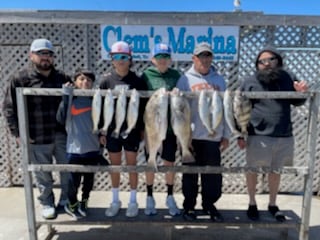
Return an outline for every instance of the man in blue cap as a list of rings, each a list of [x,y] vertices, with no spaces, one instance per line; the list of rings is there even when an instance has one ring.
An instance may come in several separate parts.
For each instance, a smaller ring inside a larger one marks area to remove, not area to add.
[[[56,122],[56,114],[61,98],[56,96],[27,96],[28,117],[28,125],[30,137],[30,162],[37,164],[53,164],[53,156],[57,163],[67,164],[66,153],[66,134],[64,128]],[[18,72],[18,73],[10,78],[10,83],[6,92],[4,104],[4,112],[11,134],[16,137],[18,143],[20,143],[19,137],[18,118],[16,96],[16,87],[23,87],[46,88],[61,88],[63,83],[71,82],[71,78],[61,71],[54,69],[54,48],[50,40],[43,39],[35,39],[32,43],[30,49],[29,58],[31,62],[31,66]],[[51,219],[56,217],[55,203],[53,189],[53,180],[51,172],[35,172],[35,176],[38,187],[40,191],[39,199],[42,206],[42,216],[46,219]],[[69,173],[60,173],[61,193],[58,206],[67,204],[67,189],[69,177]]]

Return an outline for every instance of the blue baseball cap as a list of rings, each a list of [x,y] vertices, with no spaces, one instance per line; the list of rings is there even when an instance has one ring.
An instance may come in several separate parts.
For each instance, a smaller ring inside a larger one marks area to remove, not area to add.
[[[159,43],[155,45],[153,51],[153,57],[154,57],[159,54],[164,54],[171,55],[171,49],[167,44],[161,43]]]

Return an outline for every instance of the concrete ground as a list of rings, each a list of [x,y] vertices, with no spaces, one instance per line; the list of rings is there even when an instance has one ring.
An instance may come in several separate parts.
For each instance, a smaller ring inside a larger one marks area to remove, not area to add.
[[[59,240],[83,240],[87,239],[94,240],[106,239],[110,240],[114,239],[119,240],[137,239],[141,240],[150,239],[166,239],[167,231],[160,226],[149,225],[132,228],[129,224],[120,226],[106,225],[95,225],[91,226],[83,225],[62,225],[54,226],[57,232],[52,239]],[[0,196],[1,200],[0,209],[0,240],[22,240],[29,239],[26,214],[25,203],[24,188],[20,187],[14,187],[10,188],[0,188]],[[189,227],[177,226],[170,231],[171,239],[179,239],[188,240],[194,239],[209,240],[219,239],[238,240],[242,239],[251,240],[262,240],[281,239],[281,231],[277,229],[225,229],[210,228],[199,226]],[[241,209],[243,210],[247,208],[247,195],[243,194],[224,194],[216,205],[218,209]],[[318,240],[320,235],[320,197],[313,197],[310,221],[310,228],[309,240]],[[299,216],[301,216],[302,206],[302,195],[280,194],[278,197],[278,204],[281,209],[291,209]],[[98,207],[103,208],[110,204],[111,192],[93,191],[88,207]],[[267,210],[268,195],[262,194],[257,195],[258,206],[260,210]],[[155,193],[157,208],[165,208],[166,193]],[[138,193],[139,208],[144,208],[146,193]],[[299,233],[294,229],[290,229],[288,239],[299,240]],[[129,194],[123,191],[120,195],[123,207],[127,206]],[[38,232],[39,239],[43,239],[47,233],[47,228],[43,225]],[[178,206],[181,207],[183,198],[182,194],[175,194]],[[196,208],[200,208],[201,197]],[[38,203],[35,199],[37,210],[38,208]],[[37,195],[37,190],[35,190],[35,198]]]

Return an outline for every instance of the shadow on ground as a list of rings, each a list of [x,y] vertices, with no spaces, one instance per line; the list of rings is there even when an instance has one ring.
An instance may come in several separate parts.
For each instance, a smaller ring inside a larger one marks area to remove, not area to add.
[[[86,239],[95,240],[101,240],[105,239],[112,240],[126,240],[130,239],[149,240],[162,240],[166,239],[179,240],[192,240],[196,239],[207,240],[219,240],[223,239],[234,240],[257,240],[255,239],[263,240],[286,239],[287,230],[281,230],[277,229],[273,230],[257,229],[228,229],[228,232],[224,229],[217,229],[215,228],[211,229],[198,227],[189,227],[179,228],[179,226],[174,228],[154,227],[146,225],[146,227],[132,228],[129,223],[127,226],[117,227],[119,226],[101,227],[100,228],[94,227],[89,227],[85,230],[83,226],[70,232],[70,227],[65,233],[61,227],[57,227],[58,231],[53,239],[58,240],[88,240]],[[298,239],[298,235],[297,231],[290,230],[288,239]],[[311,240],[316,238],[310,238]]]

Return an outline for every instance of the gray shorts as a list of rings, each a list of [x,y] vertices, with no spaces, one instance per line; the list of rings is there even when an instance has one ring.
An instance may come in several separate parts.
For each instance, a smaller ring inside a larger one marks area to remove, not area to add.
[[[246,155],[247,167],[269,167],[273,170],[277,170],[285,165],[288,166],[293,164],[294,146],[294,137],[280,137],[258,136],[248,136],[247,142]]]

